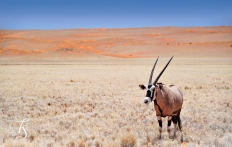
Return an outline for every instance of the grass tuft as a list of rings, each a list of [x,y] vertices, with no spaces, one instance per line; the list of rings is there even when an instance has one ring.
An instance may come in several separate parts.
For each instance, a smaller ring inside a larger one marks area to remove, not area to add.
[[[68,147],[76,147],[76,144],[74,140],[70,140],[66,145]]]
[[[83,140],[80,140],[78,146],[79,147],[87,147],[87,146]]]
[[[135,136],[132,134],[129,133],[124,135],[121,137],[121,147],[134,147],[135,146],[137,141]]]

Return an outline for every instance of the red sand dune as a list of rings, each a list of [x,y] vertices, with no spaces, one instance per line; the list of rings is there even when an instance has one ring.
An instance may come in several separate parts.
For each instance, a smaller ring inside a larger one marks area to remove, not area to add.
[[[185,28],[173,27],[160,27],[158,28],[148,28],[126,29],[83,29],[61,30],[27,30],[23,31],[1,30],[0,33],[0,59],[3,60],[8,59],[17,61],[18,60],[45,60],[52,59],[56,60],[63,59],[68,59],[73,60],[85,57],[106,57],[129,58],[146,58],[160,56],[168,56],[172,55],[190,57],[232,57],[232,27],[189,27]]]

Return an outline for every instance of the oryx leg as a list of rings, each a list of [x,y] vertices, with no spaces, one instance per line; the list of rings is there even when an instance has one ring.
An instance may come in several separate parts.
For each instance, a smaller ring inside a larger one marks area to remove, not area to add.
[[[176,137],[177,127],[178,116],[177,115],[173,115],[172,118],[172,119],[174,126],[174,137]]]
[[[162,120],[161,116],[157,116],[158,121],[159,125],[159,134],[160,132],[159,137],[161,140],[162,132]]]
[[[168,116],[168,120],[167,131],[169,135],[170,138],[171,129],[171,126],[172,116]]]

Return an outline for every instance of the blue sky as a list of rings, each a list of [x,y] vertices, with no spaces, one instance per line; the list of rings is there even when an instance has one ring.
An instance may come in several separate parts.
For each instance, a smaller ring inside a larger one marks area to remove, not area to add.
[[[187,26],[232,26],[232,0],[0,0],[0,29],[12,29],[16,30],[21,29],[61,29],[84,28],[132,28],[145,27],[168,26],[180,26],[178,27]]]

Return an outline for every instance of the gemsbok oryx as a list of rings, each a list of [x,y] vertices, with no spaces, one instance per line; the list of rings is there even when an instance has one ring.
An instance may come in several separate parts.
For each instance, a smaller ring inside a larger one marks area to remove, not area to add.
[[[167,130],[169,134],[169,137],[171,137],[170,134],[171,130],[170,125],[171,127],[171,121],[173,122],[174,126],[174,137],[176,137],[177,126],[177,122],[180,130],[181,130],[181,123],[180,114],[183,102],[183,95],[179,88],[173,85],[167,86],[161,83],[157,83],[157,82],[171,61],[173,57],[173,55],[166,65],[153,83],[152,82],[153,71],[154,71],[157,62],[159,58],[159,56],[157,59],[151,71],[150,77],[149,80],[148,85],[139,85],[139,86],[142,90],[146,90],[146,96],[144,100],[144,103],[148,105],[150,102],[154,101],[154,105],[159,125],[160,138],[161,138],[162,132],[162,117],[164,117],[168,116],[168,121]]]

